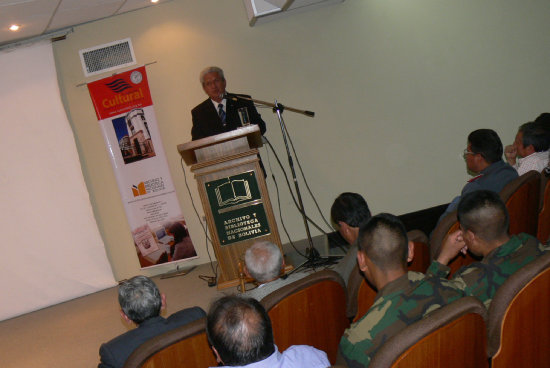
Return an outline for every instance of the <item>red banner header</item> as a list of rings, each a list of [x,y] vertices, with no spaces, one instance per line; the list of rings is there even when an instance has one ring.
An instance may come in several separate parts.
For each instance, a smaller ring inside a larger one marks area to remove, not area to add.
[[[89,92],[95,108],[98,120],[101,120],[124,113],[136,108],[141,108],[152,105],[148,82],[145,67],[143,66],[138,68],[93,82],[88,84]]]

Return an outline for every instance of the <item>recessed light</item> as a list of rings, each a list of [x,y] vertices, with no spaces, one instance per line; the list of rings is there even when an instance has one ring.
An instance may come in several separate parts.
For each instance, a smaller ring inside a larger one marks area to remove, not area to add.
[[[19,30],[20,28],[20,26],[16,24],[14,24],[10,26],[9,29],[9,30],[14,32]]]
[[[160,0],[151,0],[152,3],[156,3]]]

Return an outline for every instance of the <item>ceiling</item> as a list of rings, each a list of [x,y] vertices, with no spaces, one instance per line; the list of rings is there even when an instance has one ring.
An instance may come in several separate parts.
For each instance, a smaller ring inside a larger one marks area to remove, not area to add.
[[[159,0],[155,5],[149,0],[0,0],[0,48],[8,47],[26,39],[42,36],[56,37],[65,34],[61,30],[67,30],[73,26],[117,15],[131,11],[151,6],[155,6],[172,0]],[[257,20],[264,21],[268,19],[276,19],[280,16],[305,10],[311,10],[317,7],[343,2],[345,0],[243,0],[248,15],[250,27],[254,25]],[[13,24],[18,24],[21,28],[16,32],[9,31],[9,27]]]
[[[138,9],[157,5],[171,0],[159,0],[155,5],[149,0],[0,0],[0,46],[29,38],[45,35],[80,24],[120,14]],[[22,28],[17,32],[13,32],[8,29],[12,24],[18,24]]]

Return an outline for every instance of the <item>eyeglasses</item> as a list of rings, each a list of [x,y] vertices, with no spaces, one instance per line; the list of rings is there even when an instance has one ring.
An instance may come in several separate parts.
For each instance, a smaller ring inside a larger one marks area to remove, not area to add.
[[[223,80],[219,78],[216,78],[216,79],[202,83],[207,87],[210,87],[214,85],[222,82]]]
[[[468,150],[468,148],[466,148],[465,150],[464,148],[463,155],[465,158],[468,154],[472,154],[473,155],[477,153]]]

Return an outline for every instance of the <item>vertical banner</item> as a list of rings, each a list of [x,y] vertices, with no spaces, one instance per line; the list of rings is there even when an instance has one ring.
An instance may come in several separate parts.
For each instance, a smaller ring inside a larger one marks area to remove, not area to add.
[[[90,83],[88,87],[102,131],[124,205],[139,259],[142,268],[185,259],[197,258],[196,252],[190,238],[176,195],[159,132],[148,84],[145,67],[140,67],[135,69]]]

